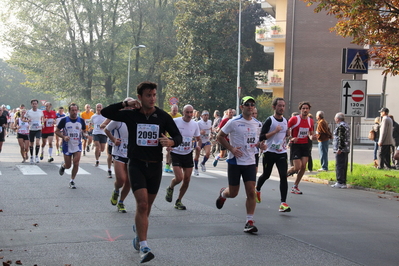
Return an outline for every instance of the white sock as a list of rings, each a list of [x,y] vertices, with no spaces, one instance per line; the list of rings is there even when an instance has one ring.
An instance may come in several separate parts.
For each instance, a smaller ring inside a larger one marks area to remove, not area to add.
[[[148,247],[147,241],[140,241],[139,244],[140,244],[140,248],[144,247]]]
[[[247,214],[246,218],[246,222],[251,221],[249,220],[253,221],[253,214],[251,215],[252,214]]]
[[[51,147],[52,148],[48,148],[49,157],[52,157],[52,154],[53,148]]]

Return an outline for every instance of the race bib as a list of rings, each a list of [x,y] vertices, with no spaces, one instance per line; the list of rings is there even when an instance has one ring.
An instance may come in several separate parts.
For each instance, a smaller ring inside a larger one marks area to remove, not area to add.
[[[47,119],[46,122],[46,127],[52,127],[54,123],[54,119]]]
[[[188,151],[192,150],[193,144],[193,138],[191,137],[183,136],[182,138],[182,142],[176,149],[180,151]]]
[[[39,130],[41,129],[41,125],[40,121],[32,121],[31,124],[31,130]]]
[[[255,148],[257,144],[258,140],[258,136],[257,132],[251,131],[244,133],[244,140],[245,146],[244,144],[244,149],[251,150]]]
[[[76,146],[79,145],[80,141],[80,134],[77,132],[70,132],[68,135],[70,139],[69,142],[72,146]]]
[[[126,139],[121,139],[121,143],[119,147],[121,154],[123,154],[123,157],[127,158],[127,153],[128,143],[128,139],[124,138]]]
[[[159,130],[159,125],[151,124],[139,124],[137,125],[136,144],[139,146],[149,146],[151,147],[158,146]]]
[[[307,138],[309,133],[309,128],[299,128],[298,134],[298,138]]]

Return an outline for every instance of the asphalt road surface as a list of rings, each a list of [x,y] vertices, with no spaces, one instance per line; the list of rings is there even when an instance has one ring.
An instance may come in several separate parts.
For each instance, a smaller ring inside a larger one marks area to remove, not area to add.
[[[296,195],[289,193],[287,201],[293,211],[289,213],[278,213],[280,201],[278,178],[273,177],[262,187],[262,201],[257,207],[254,219],[259,231],[256,235],[243,233],[245,221],[245,194],[242,188],[236,199],[228,199],[220,211],[214,206],[220,188],[227,185],[226,162],[220,162],[214,169],[211,159],[207,164],[207,172],[192,178],[188,191],[182,201],[187,207],[186,211],[175,210],[173,204],[165,201],[165,189],[174,175],[164,173],[160,190],[151,213],[148,242],[156,257],[146,265],[370,265],[399,265],[399,199],[395,196],[353,189],[334,189],[327,185],[303,182],[299,185],[304,195]],[[79,173],[76,179],[77,190],[68,188],[69,175],[59,176],[58,170],[63,157],[55,156],[55,162],[49,163],[45,159],[36,165],[22,164],[16,139],[12,134],[4,143],[0,158],[0,261],[5,262],[11,260],[14,266],[18,260],[24,265],[139,265],[139,256],[132,246],[135,202],[131,193],[125,202],[128,213],[118,213],[110,201],[114,179],[106,178],[105,155],[101,156],[100,167],[95,167],[93,151],[82,157]],[[361,147],[354,152],[355,162],[371,163],[372,150],[368,147]],[[318,159],[316,147],[313,156]],[[174,193],[174,200],[177,195],[178,186]]]

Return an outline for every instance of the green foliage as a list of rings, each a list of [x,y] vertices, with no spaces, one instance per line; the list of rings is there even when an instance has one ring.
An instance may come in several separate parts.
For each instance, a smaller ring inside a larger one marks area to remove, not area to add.
[[[258,117],[257,119],[262,122],[264,122],[269,116],[273,115],[274,112],[272,107],[272,103],[273,99],[271,96],[272,95],[263,94],[256,97],[255,98],[256,103],[256,107],[258,111]]]

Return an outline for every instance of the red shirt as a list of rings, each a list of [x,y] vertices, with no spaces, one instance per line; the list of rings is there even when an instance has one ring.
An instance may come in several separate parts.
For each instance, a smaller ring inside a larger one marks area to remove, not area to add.
[[[42,133],[46,133],[46,134],[50,133],[54,133],[54,124],[55,126],[57,115],[56,117],[56,112],[52,110],[50,111],[48,111],[44,110],[43,113],[45,119],[44,120],[44,124],[42,129]]]
[[[218,127],[220,128],[218,129],[222,129],[223,127],[230,119],[228,117],[223,119],[222,120],[220,123]],[[228,141],[229,141],[229,139],[226,135],[225,139]]]
[[[288,122],[288,128],[291,128],[291,136],[295,138],[297,138],[297,140],[296,144],[307,144],[308,142],[308,137],[310,132],[313,132],[313,119],[309,118],[303,119],[298,115],[298,116],[291,117]],[[298,119],[300,119],[300,121],[298,124]]]

